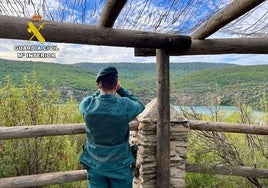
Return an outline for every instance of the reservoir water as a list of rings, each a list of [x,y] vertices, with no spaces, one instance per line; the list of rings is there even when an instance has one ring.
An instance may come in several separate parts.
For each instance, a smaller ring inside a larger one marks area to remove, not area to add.
[[[211,107],[205,106],[190,106],[192,107],[188,106],[174,106],[180,113],[181,111],[180,107],[182,107],[182,108],[190,111],[191,113],[191,108],[194,109],[195,112],[201,114],[207,115],[211,115],[211,108],[212,110],[213,111],[215,111],[216,107],[209,108]],[[233,106],[218,106],[218,107],[220,111],[221,112],[225,112],[227,116],[228,115],[229,115],[234,112],[238,112],[238,108]],[[264,115],[264,112],[258,111],[253,111],[254,115],[260,117]]]

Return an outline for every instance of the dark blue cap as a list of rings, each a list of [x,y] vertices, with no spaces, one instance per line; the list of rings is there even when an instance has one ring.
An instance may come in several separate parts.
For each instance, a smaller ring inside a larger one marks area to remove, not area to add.
[[[99,82],[100,81],[102,77],[108,77],[106,76],[117,77],[118,79],[118,72],[116,68],[112,66],[108,66],[110,67],[107,67],[100,69],[98,73],[96,78],[96,82]]]

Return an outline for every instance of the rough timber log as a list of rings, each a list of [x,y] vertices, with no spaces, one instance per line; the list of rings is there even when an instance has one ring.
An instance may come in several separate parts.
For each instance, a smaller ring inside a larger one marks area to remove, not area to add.
[[[191,35],[193,41],[190,49],[184,51],[184,50],[174,48],[169,50],[167,54],[176,56],[181,55],[198,55],[221,54],[236,53],[247,54],[251,53],[262,54],[268,54],[267,45],[267,39],[262,43],[262,38],[258,39],[219,39],[203,42],[194,39],[204,39],[211,35],[232,21],[236,19],[257,6],[266,0],[235,0],[226,7],[212,17]],[[135,56],[155,56],[155,50],[149,49],[135,49]],[[234,47],[231,46],[234,45]]]
[[[73,24],[58,22],[46,21],[36,22],[36,27],[39,28],[38,24],[45,22],[44,28],[39,31],[44,38],[48,42],[71,43],[83,44],[98,45],[110,46],[133,47],[160,48],[168,48],[172,47],[185,48],[189,47],[191,43],[191,39],[189,36],[185,36],[169,34],[157,33],[141,31],[128,30],[97,27],[81,24]],[[23,18],[7,16],[0,16],[0,23],[1,27],[0,34],[0,38],[15,39],[29,40],[33,35],[27,31],[28,27],[28,22],[32,20],[27,18]]]
[[[50,185],[76,181],[87,180],[87,174],[86,170],[75,170],[73,171],[57,172],[41,174],[32,175],[15,177],[0,178],[0,188],[18,188]],[[251,167],[242,166],[238,167],[231,166],[215,165],[208,165],[193,163],[186,163],[185,167],[185,171],[188,172],[206,174],[217,174],[235,176],[247,177],[258,178],[268,178],[268,169],[263,169]]]
[[[254,125],[244,124],[232,123],[216,122],[212,122],[197,120],[192,120],[188,122],[191,130],[210,131],[219,132],[223,132],[242,133],[249,134],[264,135],[268,135],[268,126],[266,125]]]
[[[69,135],[76,134],[85,134],[85,124],[65,124],[63,125],[57,124],[55,125],[46,125],[24,126],[4,127],[0,127],[0,140],[10,139],[25,138],[37,137],[46,136]],[[190,129],[194,130],[207,131],[221,132],[242,133],[249,134],[264,135],[268,135],[268,126],[264,125],[260,126],[261,125],[238,124],[231,123],[215,122],[211,122],[196,120],[190,120],[189,125]],[[133,121],[129,123],[130,127],[130,130],[138,130],[139,121]]]
[[[190,48],[183,50],[174,48],[170,49],[169,48],[168,54],[172,56],[185,55],[204,55],[227,54],[233,53],[242,54],[268,54],[268,37],[261,37],[257,38],[234,38],[214,39],[196,40],[192,40],[192,43]],[[155,56],[156,54],[155,50],[154,49],[142,48],[135,48],[135,56]]]
[[[97,26],[104,27],[112,28],[116,20],[125,4],[126,4],[127,0],[107,0],[104,8],[102,12],[100,20]]]
[[[166,52],[162,49],[157,49],[156,53],[157,63],[157,121],[157,133],[156,164],[157,168],[156,175],[157,179],[156,180],[157,187],[170,187],[170,104],[170,87],[169,57]]]
[[[76,181],[86,180],[87,178],[86,170],[73,170],[75,171],[57,172],[49,173],[32,175],[15,177],[1,178],[0,181],[0,188],[18,188],[33,187],[49,185],[59,184]]]
[[[12,139],[23,138],[29,138],[36,137],[51,136],[66,135],[81,134],[85,134],[85,124],[53,124],[51,125],[44,125],[24,126],[3,127],[0,127],[0,140]],[[137,130],[139,122],[137,121],[133,121],[129,123],[130,129],[131,130]]]
[[[212,17],[197,30],[191,35],[193,40],[194,39],[204,39],[206,38],[220,29],[232,21],[236,19],[249,11],[265,1],[266,0],[234,0],[227,6],[222,10]]]
[[[217,174],[224,175],[239,176],[243,177],[260,178],[268,178],[268,171],[267,169],[263,169],[251,167],[242,166],[234,167],[236,166],[217,165],[207,165],[195,163],[186,163],[185,168],[186,172],[191,172],[205,174]]]

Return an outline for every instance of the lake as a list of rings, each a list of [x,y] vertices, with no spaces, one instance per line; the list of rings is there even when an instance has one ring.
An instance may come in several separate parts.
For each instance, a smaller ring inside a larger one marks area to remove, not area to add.
[[[194,112],[207,115],[211,115],[211,112],[209,107],[207,106],[192,106],[192,108],[196,111]],[[234,112],[238,112],[238,108],[233,106],[219,106],[220,110],[221,111],[226,113],[226,115],[229,115]],[[254,115],[258,117],[260,117],[264,115],[264,112],[258,111],[253,111]],[[180,107],[180,106],[173,106],[180,112],[181,112]],[[182,107],[190,110],[190,107],[188,106],[181,106]],[[215,110],[215,107],[214,108]]]

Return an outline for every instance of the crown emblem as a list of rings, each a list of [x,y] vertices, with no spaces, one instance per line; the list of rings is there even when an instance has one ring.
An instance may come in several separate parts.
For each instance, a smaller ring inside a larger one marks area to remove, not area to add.
[[[42,18],[42,16],[38,15],[33,15],[32,17],[33,21],[40,21]]]

